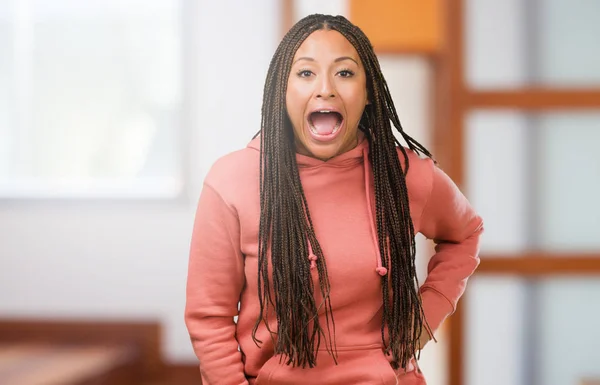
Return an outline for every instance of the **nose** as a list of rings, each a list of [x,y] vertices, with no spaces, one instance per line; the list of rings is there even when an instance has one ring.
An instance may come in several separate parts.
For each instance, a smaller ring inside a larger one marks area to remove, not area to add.
[[[322,76],[321,79],[316,97],[319,99],[323,99],[327,100],[327,99],[336,97],[336,92],[335,87],[329,76]]]

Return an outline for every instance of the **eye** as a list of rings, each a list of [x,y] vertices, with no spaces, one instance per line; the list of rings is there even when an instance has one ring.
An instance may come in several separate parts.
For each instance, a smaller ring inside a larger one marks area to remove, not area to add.
[[[338,75],[344,78],[348,78],[354,76],[354,72],[350,70],[346,69],[345,69],[338,72]]]
[[[303,69],[304,70],[300,70],[297,72],[297,76],[302,77],[304,78],[309,77],[313,74],[313,72],[309,70]]]

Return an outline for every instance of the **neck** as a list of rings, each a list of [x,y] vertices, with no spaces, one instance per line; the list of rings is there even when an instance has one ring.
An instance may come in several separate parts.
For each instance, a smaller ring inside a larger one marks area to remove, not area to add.
[[[364,133],[360,130],[358,130],[356,135],[350,143],[346,146],[340,149],[340,151],[334,155],[328,158],[321,158],[316,156],[309,151],[302,143],[302,142],[296,139],[295,141],[296,151],[299,154],[317,159],[324,161],[327,161],[346,152],[350,151],[357,147],[364,137]]]

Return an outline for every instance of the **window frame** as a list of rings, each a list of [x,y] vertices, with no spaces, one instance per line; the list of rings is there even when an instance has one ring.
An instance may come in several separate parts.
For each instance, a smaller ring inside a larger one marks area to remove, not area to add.
[[[497,109],[502,110],[509,109],[524,112],[530,112],[564,110],[591,110],[600,111],[600,88],[562,88],[528,86],[509,90],[497,89],[475,90],[470,88],[466,80],[465,65],[465,0],[455,0],[445,6],[446,42],[440,59],[447,79],[446,86],[441,92],[449,97],[440,100],[444,105],[440,107],[448,123],[447,127],[437,126],[433,129],[437,140],[436,152],[443,160],[445,169],[460,188],[464,187],[467,159],[465,153],[465,120],[470,112],[481,109],[492,110]],[[550,278],[564,276],[591,276],[600,277],[600,252],[571,252],[552,253],[540,250],[500,255],[489,253],[482,253],[479,267],[474,276],[508,276],[533,279]],[[466,356],[465,341],[467,335],[465,314],[468,303],[461,300],[455,312],[449,319],[449,347],[448,351],[449,373],[449,385],[463,385],[465,381]]]

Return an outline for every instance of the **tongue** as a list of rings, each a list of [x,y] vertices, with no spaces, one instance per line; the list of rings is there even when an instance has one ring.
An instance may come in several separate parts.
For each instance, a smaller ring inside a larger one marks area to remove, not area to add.
[[[323,135],[327,135],[333,133],[335,128],[338,123],[338,118],[337,114],[333,113],[316,113],[311,115],[311,120],[312,124],[318,134]]]

